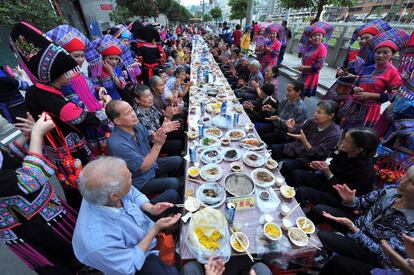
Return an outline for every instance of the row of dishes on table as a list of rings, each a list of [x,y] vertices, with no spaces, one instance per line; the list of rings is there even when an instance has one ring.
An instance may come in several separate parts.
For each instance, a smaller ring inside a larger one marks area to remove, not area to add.
[[[296,209],[291,209],[287,203],[282,203],[275,193],[272,187],[275,186],[285,200],[291,200],[295,195],[295,190],[284,183],[284,178],[274,171],[279,167],[277,162],[271,158],[265,144],[252,133],[254,127],[253,123],[247,123],[243,129],[234,124],[230,125],[224,116],[220,115],[223,103],[228,104],[228,111],[239,114],[243,113],[243,108],[234,95],[231,88],[218,81],[217,83],[198,84],[196,88],[190,91],[190,115],[195,115],[199,109],[198,105],[202,102],[206,103],[205,112],[201,113],[197,123],[203,125],[203,136],[199,139],[199,130],[190,123],[187,135],[197,150],[202,167],[197,163],[193,166],[189,167],[187,171],[189,178],[201,184],[197,187],[195,197],[191,188],[186,190],[186,200],[183,206],[189,213],[193,212],[187,239],[194,254],[205,253],[205,260],[210,255],[216,255],[218,251],[223,251],[229,243],[236,252],[244,252],[249,248],[250,242],[246,234],[237,230],[228,238],[229,233],[226,218],[221,211],[215,210],[226,202],[227,196],[226,192],[235,197],[242,197],[255,194],[257,200],[266,203],[275,204],[283,217],[281,226],[274,222],[269,214],[262,215],[261,222],[264,236],[270,241],[276,242],[282,238],[282,229],[286,231],[289,239],[293,245],[300,247],[308,246],[309,240],[308,234],[312,234],[315,230],[314,223],[305,217],[296,218],[296,228],[288,217]],[[219,183],[223,176],[222,162],[230,162],[231,173],[226,175],[223,185]],[[242,172],[244,165],[254,169],[248,174]],[[214,68],[214,64],[210,62],[209,69]],[[236,143],[241,147],[230,146]],[[228,129],[224,134],[223,129]]]

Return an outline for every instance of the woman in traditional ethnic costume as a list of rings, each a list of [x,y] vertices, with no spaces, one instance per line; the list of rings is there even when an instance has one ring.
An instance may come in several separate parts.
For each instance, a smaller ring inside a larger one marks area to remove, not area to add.
[[[304,83],[304,89],[300,97],[308,97],[315,96],[318,85],[319,76],[319,72],[324,65],[325,59],[327,55],[327,50],[326,46],[322,43],[322,39],[326,32],[323,28],[314,28],[311,34],[312,43],[308,46],[303,54],[302,59],[302,65],[299,66],[298,69],[301,73],[301,79]]]
[[[366,44],[369,39],[383,32],[390,30],[391,28],[388,23],[381,20],[374,20],[357,28],[356,28],[351,39],[347,57],[342,66],[338,68],[336,78],[338,78],[336,82],[331,86],[324,98],[333,100],[337,102],[339,107],[342,107],[351,93],[353,85],[357,75],[366,67],[375,63],[374,58],[374,51],[366,48]],[[359,42],[360,50],[351,50],[351,46],[359,37]]]
[[[0,150],[0,236],[0,241],[6,245],[26,266],[39,274],[75,274],[82,265],[77,261],[72,249],[71,240],[76,221],[77,213],[56,195],[50,183],[50,179],[54,173],[54,165],[42,156],[42,140],[44,135],[54,127],[53,122],[44,113],[34,125],[27,120],[23,130],[24,134],[8,147]],[[30,148],[27,152],[24,148],[31,134]]]
[[[68,25],[60,25],[45,34],[56,43],[67,51],[71,57],[75,59],[79,67],[82,67],[85,57],[89,64],[89,68],[93,79],[95,79],[102,73],[102,59],[100,54],[95,49],[89,40],[81,33],[76,29]],[[102,101],[96,105],[96,101],[84,103],[81,98],[82,94],[78,95],[76,93],[71,85],[63,86],[62,90],[64,97],[86,111],[96,111],[102,109],[104,104],[110,101],[111,99],[104,87],[95,86],[85,75],[90,94],[92,94],[94,98]],[[106,136],[109,131],[108,126],[86,126],[84,132],[89,148],[95,156],[101,155],[107,153],[107,138]],[[85,56],[86,47],[88,50],[88,55]]]
[[[159,65],[160,58],[166,59],[166,56],[162,48],[160,35],[156,29],[150,25],[144,26],[140,21],[135,21],[131,27],[131,32],[133,33],[136,40],[135,42],[131,43],[131,48],[135,53],[137,57],[142,63],[142,77],[145,84],[148,84],[149,79],[154,75],[154,71]]]
[[[392,29],[375,37],[369,41],[367,46],[373,48],[375,52],[375,64],[365,67],[362,72],[358,75],[353,88],[353,94],[349,97],[347,101],[340,111],[341,121],[341,127],[345,130],[357,127],[368,127],[373,128],[380,118],[380,110],[381,104],[390,100],[394,93],[398,90],[402,83],[402,80],[398,71],[392,64],[392,59],[395,53],[399,51],[404,46],[405,34]]]
[[[121,57],[126,50],[127,50],[124,44],[112,35],[107,34],[92,41],[92,44],[98,52],[102,55],[103,61],[103,69],[97,79],[92,79],[95,84],[105,88],[112,99],[120,99],[126,84],[126,81],[123,75],[121,68]]]
[[[255,45],[255,50],[256,58],[260,63],[262,67],[262,69],[265,63],[265,55],[266,41],[266,37],[264,36],[265,28],[263,27],[260,28],[260,33],[256,35],[254,33],[253,42]]]
[[[268,35],[268,39],[266,43],[265,49],[264,64],[262,64],[261,63],[263,72],[265,72],[270,66],[270,68],[276,65],[277,65],[277,61],[279,56],[281,45],[281,39],[284,39],[285,35],[285,31],[283,27],[280,25],[275,23],[270,25],[266,28],[266,34]]]
[[[11,45],[18,58],[19,63],[31,76],[37,80],[36,84],[28,88],[25,99],[30,113],[34,118],[45,112],[49,113],[58,129],[52,135],[48,136],[48,141],[44,148],[48,157],[59,169],[58,178],[63,185],[68,203],[76,209],[80,206],[81,198],[76,182],[82,165],[86,164],[93,156],[88,148],[83,134],[86,126],[93,126],[106,125],[108,121],[103,110],[87,111],[66,100],[60,88],[70,83],[77,95],[85,95],[86,100],[81,96],[82,101],[88,106],[86,102],[91,102],[95,101],[99,104],[89,91],[87,82],[76,62],[64,49],[54,44],[41,32],[27,23],[19,22],[12,30],[10,36]]]

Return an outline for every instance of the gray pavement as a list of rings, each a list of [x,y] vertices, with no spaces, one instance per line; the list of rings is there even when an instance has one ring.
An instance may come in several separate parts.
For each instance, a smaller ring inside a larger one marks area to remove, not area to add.
[[[287,53],[284,55],[284,59],[279,70],[280,74],[290,79],[296,79],[300,76],[300,72],[294,68],[298,67],[301,63],[301,59],[295,54]],[[320,72],[318,89],[317,94],[321,96],[325,95],[328,89],[335,83],[336,79],[335,77],[336,73],[336,69],[328,66],[326,63]]]

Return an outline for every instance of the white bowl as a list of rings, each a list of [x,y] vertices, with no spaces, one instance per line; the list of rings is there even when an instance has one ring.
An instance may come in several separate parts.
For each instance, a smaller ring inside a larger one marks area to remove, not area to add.
[[[315,226],[311,220],[305,217],[298,217],[296,220],[296,224],[298,228],[299,228],[307,234],[311,234],[315,232]],[[307,226],[304,226],[305,225]]]
[[[293,228],[294,223],[293,225],[292,221],[287,218],[283,218],[282,221],[282,229],[286,230],[287,232],[292,226]]]
[[[249,247],[249,240],[247,236],[247,235],[242,232],[235,232],[235,233],[231,235],[230,239],[230,243],[233,249],[238,252],[245,252],[245,250],[246,248],[246,251]],[[237,235],[238,239],[240,239],[243,243],[245,249],[241,249],[237,249],[234,245],[235,242],[237,242],[235,235]]]
[[[287,205],[289,204],[283,203],[282,203],[280,207],[281,214],[284,216],[286,216],[291,210],[289,206]]]
[[[280,188],[280,190],[281,194],[284,198],[289,199],[293,198],[296,194],[296,193],[293,187],[286,185],[282,185]]]
[[[293,227],[288,230],[288,236],[291,242],[295,245],[300,247],[304,247],[308,245],[309,240],[308,237],[305,232],[304,232],[300,229],[296,227]],[[298,235],[300,239],[297,238]]]

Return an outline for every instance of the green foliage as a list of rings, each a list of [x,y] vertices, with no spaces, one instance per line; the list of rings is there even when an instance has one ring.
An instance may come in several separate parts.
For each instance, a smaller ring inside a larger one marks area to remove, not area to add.
[[[217,19],[222,17],[222,11],[220,7],[217,6],[215,7],[210,10],[210,14],[213,19],[217,20]]]
[[[127,22],[130,17],[131,17],[128,9],[125,7],[118,5],[117,5],[115,9],[111,14],[110,12],[110,19],[116,23],[116,24],[121,23]]]
[[[213,17],[209,14],[204,14],[203,20],[204,22],[208,22],[213,20]]]
[[[247,15],[247,0],[229,0],[228,4],[230,7],[230,19],[237,19],[241,20],[245,18]]]
[[[55,27],[63,22],[62,18],[55,14],[54,10],[49,1],[41,0],[0,0],[0,25],[10,26],[22,20],[34,26],[42,31],[47,31]]]
[[[185,22],[190,20],[192,16],[192,14],[183,6],[179,4],[175,1],[171,1],[171,5],[165,14],[169,20],[173,21],[174,22]]]
[[[203,15],[202,11],[197,11],[194,13],[194,17],[198,18],[202,18],[203,16]]]
[[[317,12],[316,18],[319,19],[322,12],[324,6],[329,5],[339,6],[346,7],[352,7],[356,0],[299,0],[301,1],[293,0],[281,0],[281,3],[283,7],[288,8],[298,9],[309,8]]]
[[[143,18],[148,17],[156,17],[159,15],[159,11],[156,3],[155,0],[117,0],[117,5],[120,5],[119,6],[127,9],[129,17],[139,16]]]

